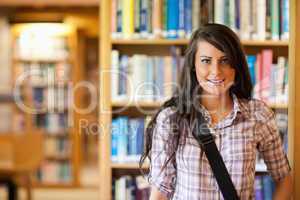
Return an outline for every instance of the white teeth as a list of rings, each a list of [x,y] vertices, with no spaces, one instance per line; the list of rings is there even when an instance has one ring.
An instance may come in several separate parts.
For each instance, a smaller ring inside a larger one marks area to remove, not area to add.
[[[224,80],[208,80],[209,84],[215,85],[219,85],[223,84]]]
[[[223,82],[223,80],[207,80],[213,83],[219,83]]]

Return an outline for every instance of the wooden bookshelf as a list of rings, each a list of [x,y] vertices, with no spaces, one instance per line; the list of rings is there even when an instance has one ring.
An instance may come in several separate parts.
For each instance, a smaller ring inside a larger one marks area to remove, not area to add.
[[[44,139],[46,145],[46,140],[51,140],[56,142],[50,145],[57,145],[57,143],[63,143],[64,147],[70,149],[67,155],[63,154],[56,155],[45,155],[40,169],[42,173],[47,173],[43,168],[43,163],[45,162],[55,164],[57,168],[68,168],[69,170],[63,177],[58,177],[56,182],[49,184],[47,180],[38,180],[37,175],[34,181],[36,187],[60,187],[79,186],[79,168],[80,160],[78,152],[79,145],[78,134],[79,128],[76,129],[71,127],[70,120],[76,125],[77,115],[67,104],[66,106],[65,97],[70,99],[69,92],[70,88],[66,87],[68,83],[76,84],[79,78],[75,78],[76,73],[81,74],[76,71],[80,66],[75,58],[77,57],[77,32],[76,28],[62,23],[53,25],[59,30],[63,30],[63,26],[67,28],[59,33],[53,37],[65,42],[68,54],[66,59],[46,58],[27,55],[28,57],[18,54],[18,49],[13,48],[14,59],[12,72],[13,80],[14,82],[19,74],[16,73],[19,67],[23,68],[25,70],[32,70],[32,64],[37,65],[42,75],[43,74],[42,70],[46,70],[48,69],[46,77],[48,76],[55,77],[55,82],[46,82],[45,78],[35,84],[32,79],[26,80],[22,85],[25,89],[21,92],[26,104],[34,108],[39,109],[34,113],[29,113],[23,110],[25,117],[25,129],[33,131],[43,131],[45,136]],[[35,25],[31,23],[24,23],[22,24],[17,24],[12,26],[13,43],[13,47],[17,47],[15,44],[17,43],[21,33],[28,28],[29,31]],[[36,107],[34,92],[37,88],[43,91],[42,96],[43,106]],[[60,70],[64,71],[67,77],[63,78],[63,82],[60,84],[58,79],[56,79],[57,74],[56,67],[63,62]],[[50,115],[56,115],[57,121],[60,120],[60,121],[50,126],[55,127],[55,131],[50,131],[51,128],[45,122]],[[57,99],[57,92],[54,89],[62,89],[64,95],[62,99]],[[61,100],[60,105],[54,104],[54,107],[44,107],[49,105],[47,101],[52,99],[56,103]],[[47,97],[44,95],[48,93],[50,89],[53,89],[53,93],[51,97],[49,93]],[[50,24],[38,24],[46,27],[46,25],[51,26]],[[73,94],[78,96],[78,91]],[[59,123],[64,123],[64,127],[60,127],[63,126]],[[68,179],[60,181],[60,178],[65,179]],[[48,70],[52,67],[52,71]],[[42,122],[38,122],[40,118]],[[55,74],[47,74],[50,73],[55,73]]]
[[[300,106],[295,103],[300,102],[300,96],[296,92],[300,91],[300,71],[295,69],[300,68],[300,58],[296,53],[296,49],[300,49],[300,37],[298,33],[300,32],[300,13],[295,11],[300,10],[300,3],[295,0],[290,0],[290,41],[271,41],[273,40],[261,41],[243,40],[242,43],[246,49],[246,53],[249,49],[252,54],[263,48],[270,48],[274,50],[275,58],[279,55],[288,56],[289,60],[289,104],[270,104],[269,106],[275,109],[288,109],[288,156],[293,169],[294,183],[294,199],[300,199],[300,191],[296,189],[300,188],[300,172],[295,170],[300,168],[300,155],[296,152],[300,152],[300,136],[296,133],[300,132],[300,124],[295,122],[300,121]],[[131,50],[132,46],[140,46],[150,49],[154,46],[184,46],[188,44],[188,40],[184,39],[173,40],[163,39],[111,39],[110,26],[111,4],[107,1],[101,1],[100,12],[101,33],[100,54],[100,71],[109,69],[111,62],[111,58],[110,54],[113,47],[122,49],[123,54],[129,49],[131,56],[133,51],[137,49]],[[110,163],[110,129],[108,128],[99,143],[99,160],[101,181],[99,188],[101,195],[101,199],[112,199],[112,170],[116,171],[130,169],[139,169],[136,163]],[[109,77],[105,76],[100,76],[101,95],[99,102],[101,106],[99,110],[99,121],[103,124],[111,124],[112,115],[101,111],[111,111],[116,107],[135,107],[140,104],[144,107],[159,107],[162,103],[154,102],[144,102],[132,103],[111,101],[110,96],[111,86]],[[266,173],[265,166],[259,165],[257,172],[262,174]]]
[[[299,36],[300,28],[300,15],[299,11],[300,7],[300,2],[296,0],[290,0],[290,34],[289,57],[289,99],[288,110],[289,114],[288,123],[289,136],[288,134],[289,146],[289,150],[288,155],[293,171],[293,180],[294,184],[293,191],[293,199],[300,199],[300,170],[300,154],[299,156],[300,148],[300,134],[299,136],[300,128],[300,123],[299,125],[300,117],[300,104],[299,106],[300,98],[299,92],[300,90],[300,71],[298,70],[300,66],[300,57],[298,54],[298,50],[300,47],[300,34]]]

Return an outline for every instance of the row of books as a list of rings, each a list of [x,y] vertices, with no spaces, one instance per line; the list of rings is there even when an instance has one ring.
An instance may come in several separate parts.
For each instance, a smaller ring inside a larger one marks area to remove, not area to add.
[[[34,125],[39,128],[45,129],[46,132],[50,134],[56,134],[65,133],[67,130],[69,124],[68,117],[69,117],[67,113],[48,113],[44,114],[37,114],[33,116],[34,118]]]
[[[37,175],[37,180],[42,182],[51,184],[62,183],[70,183],[70,182],[72,178],[72,168],[70,162],[66,161],[65,162],[55,161],[51,161],[47,160],[49,161],[44,161],[39,169],[38,168]]]
[[[149,199],[150,191],[150,187],[147,181],[141,176],[134,177],[130,176],[127,175],[113,180],[113,199],[118,200],[134,200]],[[274,189],[274,183],[272,179],[269,175],[259,175],[255,177],[255,199],[258,200],[272,200]]]
[[[249,1],[239,0],[125,0],[112,0],[112,7],[111,30],[113,38],[157,38],[162,37],[172,39],[190,37],[192,31],[204,24],[209,22],[213,22],[227,25],[238,33],[242,39],[254,39],[263,40],[268,39],[277,40],[282,39],[287,40],[289,36],[289,0],[253,0]]]
[[[151,56],[136,54],[132,56],[122,55],[116,50],[112,50],[111,84],[112,86],[112,100],[115,101],[121,100],[140,101],[158,101],[170,96],[177,85],[179,73],[182,65],[183,59],[178,48],[172,47],[170,51],[172,56]]]
[[[18,62],[17,66],[15,68],[15,79],[18,85],[19,86],[25,83],[26,82],[30,84],[31,86],[36,87],[44,87],[55,84],[62,85],[68,82],[70,78],[70,71],[71,67],[69,63],[67,62],[49,62],[51,63],[43,62],[29,62],[25,61],[27,62]]]
[[[138,162],[143,151],[144,143],[144,133],[146,126],[147,122],[149,121],[150,117],[142,118],[129,118],[126,116],[123,116],[112,119],[111,136],[111,162],[118,162],[122,163],[127,162]]]
[[[66,38],[62,37],[52,37],[54,36],[40,34],[39,32],[33,32],[24,30],[16,40],[14,45],[15,53],[14,58],[18,59],[22,59],[29,60],[27,59],[36,60],[63,60],[69,58],[69,52],[67,44]]]
[[[171,96],[178,83],[178,77],[183,65],[183,59],[179,53],[173,53],[172,56],[151,56],[136,54],[132,56],[120,55],[117,50],[113,50],[112,55],[111,81],[112,85],[112,101],[118,101],[127,100],[136,102],[141,101],[162,101]],[[254,88],[254,97],[261,99],[271,104],[287,104],[288,98],[288,63],[287,58],[280,56],[277,59],[277,63],[273,63],[273,51],[270,49],[264,49],[256,55],[247,55],[247,60],[252,81]]]
[[[63,87],[54,87],[42,88],[38,87],[36,88],[32,88],[32,92],[33,108],[37,113],[40,112],[53,112],[57,111],[62,112],[67,111],[68,108],[71,102],[70,101],[70,96],[72,96],[68,93],[71,92],[66,88],[62,86]]]
[[[150,187],[148,183],[144,177],[140,176],[135,176],[137,177],[126,175],[128,176],[122,176],[119,178],[113,180],[113,199],[118,200],[148,200],[150,196]]]
[[[58,158],[63,157],[67,157],[70,155],[70,151],[71,147],[70,141],[68,138],[52,137],[48,137],[45,139],[44,146],[44,152],[46,156],[51,157],[56,157]]]
[[[258,200],[272,200],[273,196],[274,189],[275,187],[274,182],[270,176],[268,175],[262,175],[264,176],[259,175],[255,177],[255,199]]]
[[[265,49],[256,55],[248,55],[247,60],[252,81],[254,85],[254,97],[261,99],[271,104],[287,104],[288,100],[288,63],[287,58],[280,56],[277,59],[277,63],[273,63],[273,51],[270,49]]]

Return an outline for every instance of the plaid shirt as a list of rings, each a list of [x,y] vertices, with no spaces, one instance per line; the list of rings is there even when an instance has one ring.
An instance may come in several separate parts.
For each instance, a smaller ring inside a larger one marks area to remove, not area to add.
[[[285,177],[290,171],[290,167],[286,156],[283,150],[281,139],[275,121],[275,116],[272,110],[267,107],[262,101],[256,100],[252,100],[248,101],[239,99],[233,94],[233,100],[234,104],[232,112],[222,120],[212,127],[210,125],[211,120],[207,110],[202,107],[202,112],[207,120],[213,135],[215,135],[215,142],[223,158],[225,164],[241,200],[245,200],[254,199],[254,187],[256,158],[257,150],[261,154],[267,166],[269,172],[274,180],[279,180]],[[150,184],[157,187],[159,191],[165,194],[169,199],[178,200],[218,200],[223,198],[205,155],[200,156],[201,152],[199,144],[188,129],[181,130],[181,137],[176,139],[177,134],[172,134],[169,116],[175,111],[171,108],[166,108],[157,116],[157,124],[154,130],[153,135],[151,158],[152,162],[150,167],[149,180]],[[176,155],[170,161],[162,171],[161,169],[165,162],[172,152],[172,148],[176,148]]]

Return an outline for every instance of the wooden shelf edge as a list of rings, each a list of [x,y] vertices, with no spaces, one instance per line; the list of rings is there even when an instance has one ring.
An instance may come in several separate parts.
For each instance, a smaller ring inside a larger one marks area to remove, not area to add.
[[[73,188],[78,187],[75,184],[71,183],[46,183],[45,181],[45,183],[37,181],[36,180],[33,184],[33,187],[36,188],[62,188],[60,189],[67,188]]]
[[[113,45],[187,45],[189,41],[188,39],[112,39],[111,41]],[[241,40],[242,44],[246,46],[277,46],[288,47],[289,43],[289,41],[283,41],[277,40],[279,41],[269,40]]]
[[[159,107],[164,103],[162,102],[150,102],[144,101],[136,102],[120,101],[113,101],[112,103],[112,107]]]
[[[139,164],[137,163],[111,163],[111,168],[114,169],[134,169],[138,170],[139,168]],[[145,165],[141,168],[144,169],[148,169],[149,167],[149,165]]]

